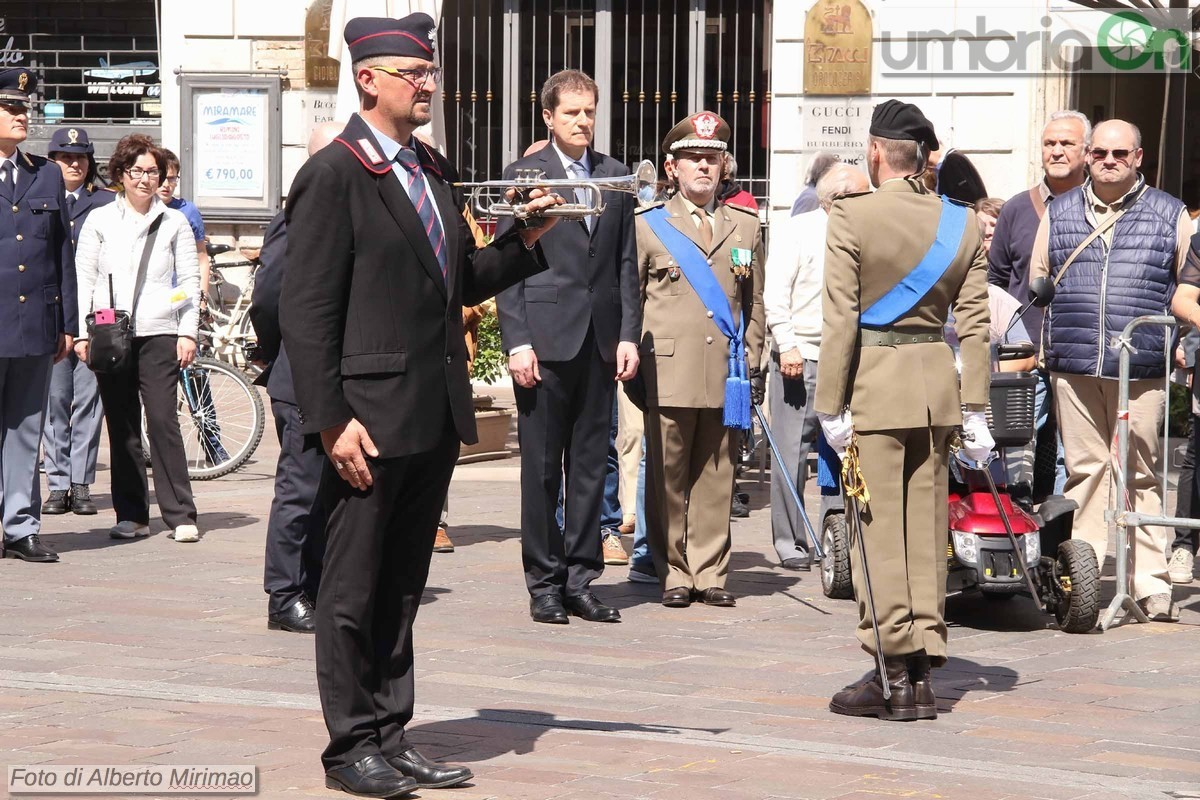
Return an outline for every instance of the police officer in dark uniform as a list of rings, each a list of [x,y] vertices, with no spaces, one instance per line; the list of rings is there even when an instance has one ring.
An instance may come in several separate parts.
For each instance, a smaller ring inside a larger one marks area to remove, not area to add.
[[[52,364],[67,357],[77,330],[76,286],[72,247],[61,210],[66,190],[61,170],[46,159],[23,152],[18,147],[27,138],[29,98],[36,85],[35,73],[26,68],[0,69],[0,321],[0,416],[7,427],[0,450],[0,524],[4,528],[4,556],[39,562],[56,562],[59,555],[40,541],[40,490],[37,474],[38,447],[43,427]]]
[[[55,364],[52,370],[43,441],[49,496],[42,507],[42,514],[63,514],[71,511],[80,515],[96,515],[97,508],[90,496],[90,486],[95,480],[102,419],[102,407],[94,373],[72,350],[65,359]],[[56,129],[51,139],[47,154],[62,170],[65,185],[64,214],[73,247],[77,245],[79,234],[90,211],[113,201],[117,195],[97,185],[97,169],[93,146],[85,129],[73,127]]]

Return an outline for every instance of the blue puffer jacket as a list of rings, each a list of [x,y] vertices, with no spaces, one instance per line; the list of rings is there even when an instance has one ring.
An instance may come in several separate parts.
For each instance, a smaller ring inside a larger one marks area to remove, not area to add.
[[[1175,286],[1174,269],[1178,219],[1185,205],[1179,199],[1147,187],[1114,227],[1111,250],[1098,236],[1067,269],[1046,316],[1043,342],[1049,371],[1112,378],[1119,375],[1119,350],[1111,346],[1113,338],[1120,335],[1126,324],[1138,316],[1167,313]],[[1057,198],[1049,205],[1050,227],[1049,250],[1052,277],[1093,228],[1086,216],[1084,187],[1079,187]],[[1166,340],[1161,326],[1141,326],[1132,334],[1135,351],[1131,356],[1131,377],[1135,379],[1161,377],[1165,374],[1164,351]]]

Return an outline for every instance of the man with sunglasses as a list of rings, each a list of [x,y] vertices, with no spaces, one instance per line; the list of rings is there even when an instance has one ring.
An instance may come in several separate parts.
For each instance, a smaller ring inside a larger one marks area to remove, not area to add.
[[[1183,201],[1147,185],[1139,170],[1143,156],[1140,131],[1132,123],[1113,119],[1096,126],[1089,152],[1088,182],[1056,198],[1041,221],[1034,244],[1029,278],[1051,275],[1058,290],[1046,313],[1042,341],[1046,366],[1051,375],[1056,413],[1064,445],[1067,473],[1066,496],[1078,504],[1072,536],[1090,545],[1101,568],[1109,546],[1109,526],[1104,517],[1112,489],[1112,449],[1117,420],[1119,349],[1111,344],[1134,317],[1168,313],[1180,269],[1186,260],[1192,225]],[[1133,332],[1129,394],[1131,454],[1128,483],[1131,504],[1140,514],[1161,514],[1162,499],[1158,482],[1162,456],[1159,432],[1164,410],[1164,348],[1170,345],[1161,326],[1143,326]],[[1152,621],[1177,621],[1179,611],[1172,601],[1167,556],[1169,529],[1161,527],[1134,528],[1134,597]]]
[[[0,526],[3,530],[5,556],[36,562],[57,562],[58,554],[39,540],[41,506],[37,467],[38,450],[45,419],[52,364],[62,361],[70,351],[77,328],[76,285],[73,250],[62,208],[66,192],[62,170],[49,160],[20,151],[19,145],[27,138],[30,98],[37,85],[36,75],[27,68],[0,69],[0,321],[0,415],[6,428],[0,448]]]
[[[413,625],[427,579],[438,520],[461,443],[477,441],[462,323],[462,305],[477,303],[546,268],[536,241],[556,224],[514,230],[479,250],[460,211],[465,205],[454,168],[444,157],[415,138],[414,130],[430,121],[430,102],[438,84],[434,19],[418,12],[400,19],[354,18],[344,28],[361,107],[333,143],[313,155],[298,172],[288,197],[286,263],[280,306],[282,338],[292,364],[301,433],[319,434],[329,459],[322,481],[322,496],[330,515],[316,616],[317,682],[330,741],[323,754],[327,787],[363,797],[394,797],[419,789],[453,787],[471,778],[470,769],[429,762],[405,738],[414,710]],[[536,213],[562,201],[535,189],[528,204]]]

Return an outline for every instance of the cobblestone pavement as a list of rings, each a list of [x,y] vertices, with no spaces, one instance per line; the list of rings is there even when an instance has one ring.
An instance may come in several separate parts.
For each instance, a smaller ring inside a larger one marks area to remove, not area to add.
[[[517,461],[461,465],[450,493],[454,554],[435,555],[427,596],[417,625],[418,709],[410,737],[429,755],[470,765],[476,776],[471,786],[423,795],[467,800],[669,798],[673,800],[762,800],[766,798],[968,800],[1200,798],[1200,583],[1176,589],[1184,609],[1181,624],[1126,625],[1101,635],[1062,635],[1024,598],[1000,607],[965,597],[949,600],[952,660],[937,674],[940,718],[932,722],[901,724],[839,718],[826,711],[829,695],[871,667],[852,636],[854,604],[823,598],[817,574],[779,569],[771,547],[766,493],[751,480],[753,515],[733,523],[734,551],[729,588],[739,596],[737,608],[663,609],[655,588],[626,582],[624,569],[610,567],[597,585],[598,595],[622,609],[622,624],[547,626],[530,623],[520,567]],[[195,485],[203,542],[176,545],[155,518],[149,540],[111,541],[106,469],[95,484],[100,516],[46,518],[45,538],[63,554],[56,566],[0,561],[0,759],[4,764],[255,765],[263,798],[327,797],[318,756],[326,740],[315,688],[312,638],[266,630],[261,561],[276,448],[268,433],[254,463],[231,477]]]

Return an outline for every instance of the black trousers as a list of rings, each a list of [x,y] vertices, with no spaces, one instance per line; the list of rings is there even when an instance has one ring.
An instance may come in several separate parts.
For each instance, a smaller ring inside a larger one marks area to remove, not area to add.
[[[417,455],[370,461],[373,486],[360,493],[339,477],[326,459],[321,493],[329,511],[326,548],[316,615],[316,662],[318,687],[330,741],[322,757],[326,770],[351,764],[371,754],[394,756],[405,748],[405,727],[412,719],[414,703],[413,645],[412,630],[428,574],[437,524],[459,450],[457,434],[447,429],[438,448]]]
[[[275,477],[275,487],[267,530],[265,552],[264,589],[269,594],[269,614],[277,614],[285,610],[304,594],[311,598],[317,598],[325,546],[326,515],[318,491],[326,457],[318,438],[301,434],[297,405],[272,399],[271,407],[280,448]]]
[[[163,521],[172,529],[196,522],[196,510],[187,470],[187,463],[177,414],[179,366],[176,348],[177,336],[162,335],[134,338],[132,366],[129,371],[114,375],[96,374],[110,441],[111,494],[117,520],[149,524],[149,493],[141,436],[141,409],[144,402],[153,467],[152,472],[156,500]]]
[[[521,455],[521,498],[522,556],[527,586],[531,596],[582,594],[603,571],[600,525],[615,382],[615,366],[604,361],[597,350],[593,333],[589,331],[577,356],[569,361],[539,361],[541,383],[532,388],[513,387],[518,411],[518,436]],[[564,496],[564,525],[560,530],[555,513],[565,471],[566,481]]]
[[[1200,472],[1195,471],[1195,456],[1197,448],[1197,440],[1200,436],[1200,416],[1192,418],[1192,430],[1187,442],[1184,458],[1179,473],[1177,487],[1177,501],[1175,515],[1181,518],[1190,518],[1195,511],[1200,511]],[[1176,535],[1171,547],[1172,551],[1176,549],[1186,549],[1194,555],[1197,553],[1197,545],[1200,540],[1200,530],[1185,528],[1175,528]]]

